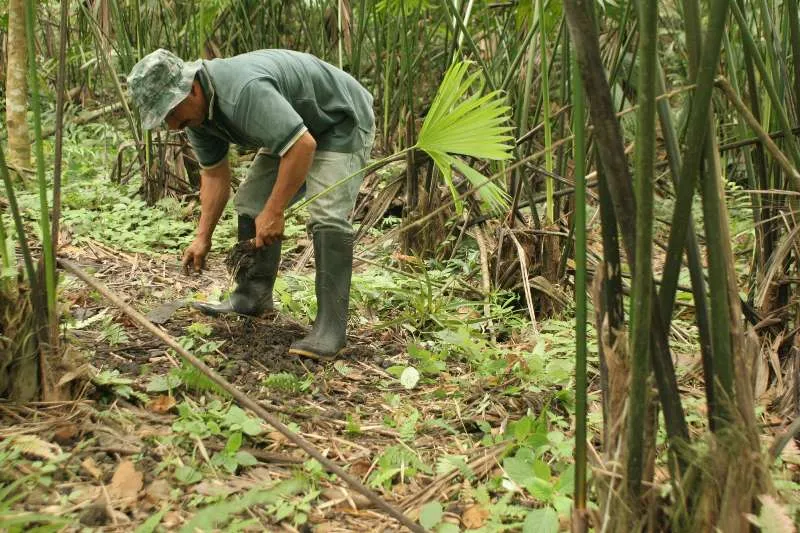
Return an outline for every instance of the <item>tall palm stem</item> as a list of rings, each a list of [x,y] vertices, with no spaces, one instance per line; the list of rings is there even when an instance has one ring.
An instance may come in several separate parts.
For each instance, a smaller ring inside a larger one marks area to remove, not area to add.
[[[567,0],[564,5],[571,37],[575,47],[587,96],[599,154],[621,232],[629,263],[633,264],[635,253],[635,221],[632,216],[635,211],[635,201],[619,124],[615,115],[609,88],[600,56],[597,32],[593,22],[593,4],[587,0]],[[668,341],[658,306],[653,305],[651,311],[654,315],[652,319],[652,340],[655,345],[652,355],[656,379],[668,434],[673,442],[689,440],[688,429],[681,404],[673,365],[669,350]],[[679,461],[678,465],[683,466],[683,461]]]
[[[48,195],[44,164],[44,157],[41,122],[41,108],[39,88],[39,72],[37,66],[34,30],[35,4],[34,0],[25,1],[26,40],[29,70],[29,85],[31,89],[31,104],[33,117],[37,179],[39,192],[39,222],[42,239],[44,262],[45,295],[48,315],[52,316],[55,312],[56,306],[56,281],[55,260],[52,243],[49,206],[47,196]]]
[[[688,265],[695,307],[695,319],[698,329],[704,376],[713,376],[713,356],[706,290],[701,252],[695,232],[690,230],[687,235],[686,248]],[[658,113],[673,184],[677,190],[680,179],[681,157],[677,133],[673,124],[668,101],[664,99],[660,99],[657,104]],[[705,384],[706,399],[708,408],[709,423],[714,427],[711,413],[715,412],[715,399],[713,383],[713,379],[706,379]],[[663,70],[659,68],[657,93],[662,94],[666,93]],[[662,306],[662,317],[667,317],[671,314],[668,308]],[[689,228],[694,228],[694,222],[690,221]]]
[[[575,372],[576,388],[575,411],[576,420],[575,441],[575,474],[574,497],[576,510],[582,511],[586,509],[587,459],[586,441],[587,437],[587,352],[586,337],[587,315],[586,280],[586,263],[587,259],[586,248],[586,205],[585,160],[586,156],[585,139],[585,116],[584,95],[576,58],[571,56],[572,116],[574,137],[573,146],[575,186],[575,214],[574,218],[575,236],[575,262],[576,368]]]
[[[676,198],[662,279],[662,286],[659,294],[662,310],[667,311],[663,317],[669,322],[674,301],[683,253],[689,228],[692,200],[697,182],[707,129],[706,125],[710,108],[714,77],[718,66],[723,32],[729,4],[729,0],[712,0],[709,27],[701,50],[696,80],[696,90],[692,99],[686,138],[686,147],[680,174],[681,178],[676,194]]]
[[[737,21],[745,48],[749,50],[755,65],[761,77],[761,83],[766,90],[783,131],[789,152],[796,167],[800,167],[800,150],[792,132],[792,127],[782,99],[778,93],[770,73],[759,52],[746,20],[738,4],[734,2],[731,8]]]
[[[546,151],[545,162],[545,168],[548,173],[552,173],[554,168],[554,158],[552,150],[552,134],[550,120],[550,107],[548,61],[548,48],[544,4],[544,0],[536,0],[540,32],[539,30],[540,42],[541,88],[545,147]],[[546,175],[545,179],[546,191],[546,210],[545,215],[546,225],[552,225],[555,219],[554,198],[554,181],[552,177]]]
[[[652,282],[653,192],[655,139],[657,48],[657,0],[638,0],[639,27],[639,47],[637,137],[635,159],[636,231],[636,252],[633,273],[633,295],[631,304],[632,362],[627,441],[627,473],[628,489],[632,504],[638,506],[643,469],[644,443],[644,426],[648,402],[649,361]]]

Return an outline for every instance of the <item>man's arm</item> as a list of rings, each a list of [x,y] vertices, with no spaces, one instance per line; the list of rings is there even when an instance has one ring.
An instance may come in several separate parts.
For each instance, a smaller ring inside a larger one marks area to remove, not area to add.
[[[191,265],[196,273],[200,271],[205,267],[205,259],[211,247],[212,235],[227,203],[230,194],[231,172],[227,156],[221,163],[211,168],[201,170],[200,198],[201,204],[201,214],[198,226],[197,236],[184,253],[182,262],[185,270]]]
[[[272,243],[283,238],[284,224],[284,211],[305,180],[313,160],[314,153],[316,149],[316,142],[311,134],[306,131],[283,156],[280,162],[276,182],[270,195],[263,209],[256,219],[256,234],[255,245],[259,247]]]

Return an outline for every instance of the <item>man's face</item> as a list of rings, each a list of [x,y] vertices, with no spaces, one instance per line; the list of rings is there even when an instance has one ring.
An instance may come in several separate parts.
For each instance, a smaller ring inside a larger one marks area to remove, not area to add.
[[[196,127],[201,125],[204,120],[206,112],[204,95],[196,80],[189,95],[169,112],[165,118],[165,121],[169,130],[182,130],[188,127]]]

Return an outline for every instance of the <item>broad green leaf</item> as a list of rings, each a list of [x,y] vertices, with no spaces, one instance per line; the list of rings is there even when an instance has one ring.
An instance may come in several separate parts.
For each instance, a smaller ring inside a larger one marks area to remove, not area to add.
[[[536,479],[536,475],[531,464],[516,457],[509,457],[503,460],[503,468],[510,479],[517,484],[524,487]]]
[[[441,505],[438,501],[433,501],[424,505],[421,510],[419,521],[422,526],[427,529],[431,529],[442,521],[443,513],[443,509]]]
[[[251,454],[245,451],[239,451],[235,454],[235,458],[238,464],[242,466],[253,466],[258,464],[258,460]]]
[[[523,533],[558,533],[559,523],[558,516],[555,510],[550,507],[545,507],[540,509],[536,509],[532,511],[527,515],[522,528]]]
[[[202,474],[193,467],[186,465],[177,468],[175,472],[175,476],[176,480],[183,484],[193,484],[198,482],[202,480],[203,478]]]
[[[536,477],[528,482],[525,487],[532,496],[539,501],[545,503],[550,503],[555,493],[554,487],[551,483],[540,478]]]
[[[223,420],[223,424],[229,426],[238,426],[246,434],[252,436],[260,434],[263,431],[261,423],[259,420],[249,416],[246,412],[237,406],[232,405],[226,414]]]
[[[172,390],[182,385],[182,379],[178,376],[171,373],[168,374],[155,376],[151,379],[146,388],[146,392],[163,392]]]
[[[400,377],[400,381],[403,386],[407,389],[413,389],[417,384],[419,382],[420,376],[419,372],[413,367],[407,367],[403,372]]]
[[[224,450],[226,454],[233,455],[238,451],[242,444],[242,433],[238,431],[234,431],[229,437],[225,446]]]

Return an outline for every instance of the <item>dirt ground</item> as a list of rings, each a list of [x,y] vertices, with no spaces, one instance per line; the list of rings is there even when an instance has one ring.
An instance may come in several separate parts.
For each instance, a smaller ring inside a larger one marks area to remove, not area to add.
[[[209,366],[296,430],[330,458],[366,483],[383,449],[400,444],[408,447],[384,420],[399,416],[385,398],[394,393],[413,403],[423,420],[436,417],[447,419],[451,430],[422,424],[411,447],[431,464],[443,453],[462,454],[481,480],[498,471],[498,458],[505,447],[475,447],[468,444],[481,438],[476,419],[498,427],[532,409],[538,412],[544,399],[533,394],[491,395],[492,388],[508,385],[502,380],[475,380],[473,390],[460,390],[462,382],[443,380],[407,391],[384,369],[405,359],[404,344],[393,331],[350,331],[349,347],[336,362],[322,364],[289,356],[287,347],[308,328],[280,312],[258,318],[208,318],[187,306],[177,309],[161,327],[175,338],[185,335],[186,327],[197,322],[211,325],[213,341],[223,341],[218,350],[204,358]],[[188,401],[201,410],[209,395],[181,389],[173,397],[150,393],[150,402],[122,398],[88,382],[85,366],[71,374],[76,394],[75,400],[17,407],[0,403],[0,439],[29,439],[28,461],[45,461],[60,457],[51,485],[37,488],[24,498],[24,510],[69,518],[69,531],[88,526],[97,531],[131,531],[159,510],[165,510],[160,525],[168,530],[180,529],[210,497],[242,494],[265,480],[287,479],[309,458],[282,435],[265,425],[263,434],[248,439],[243,448],[259,461],[230,475],[218,469],[194,484],[177,484],[172,474],[177,465],[205,458],[225,446],[225,439],[214,436],[188,443],[158,439],[170,435],[177,415],[173,404]],[[64,297],[75,320],[86,320],[103,310],[123,325],[126,341],[112,346],[90,328],[64,331],[72,352],[90,354],[85,362],[98,371],[118,371],[135,391],[144,391],[147,381],[179,364],[158,340],[142,330],[77,279],[65,285]],[[69,250],[71,257],[142,312],[150,311],[160,303],[192,294],[209,293],[228,280],[221,261],[212,263],[210,271],[200,276],[184,276],[173,259],[159,261],[116,253],[99,245]],[[310,508],[307,525],[293,527],[288,519],[279,523],[256,506],[244,513],[260,525],[245,530],[308,531],[398,531],[397,523],[374,510],[371,503],[339,480],[326,478],[319,482],[321,492]],[[390,492],[378,490],[385,499],[414,518],[425,502],[459,493],[469,484],[452,472],[439,476],[434,472],[395,482]],[[312,380],[305,391],[283,391],[263,386],[266,376],[284,371]],[[457,523],[474,502],[460,499],[445,510],[445,520]],[[108,493],[131,478],[125,502]],[[24,468],[24,462],[3,467]]]

